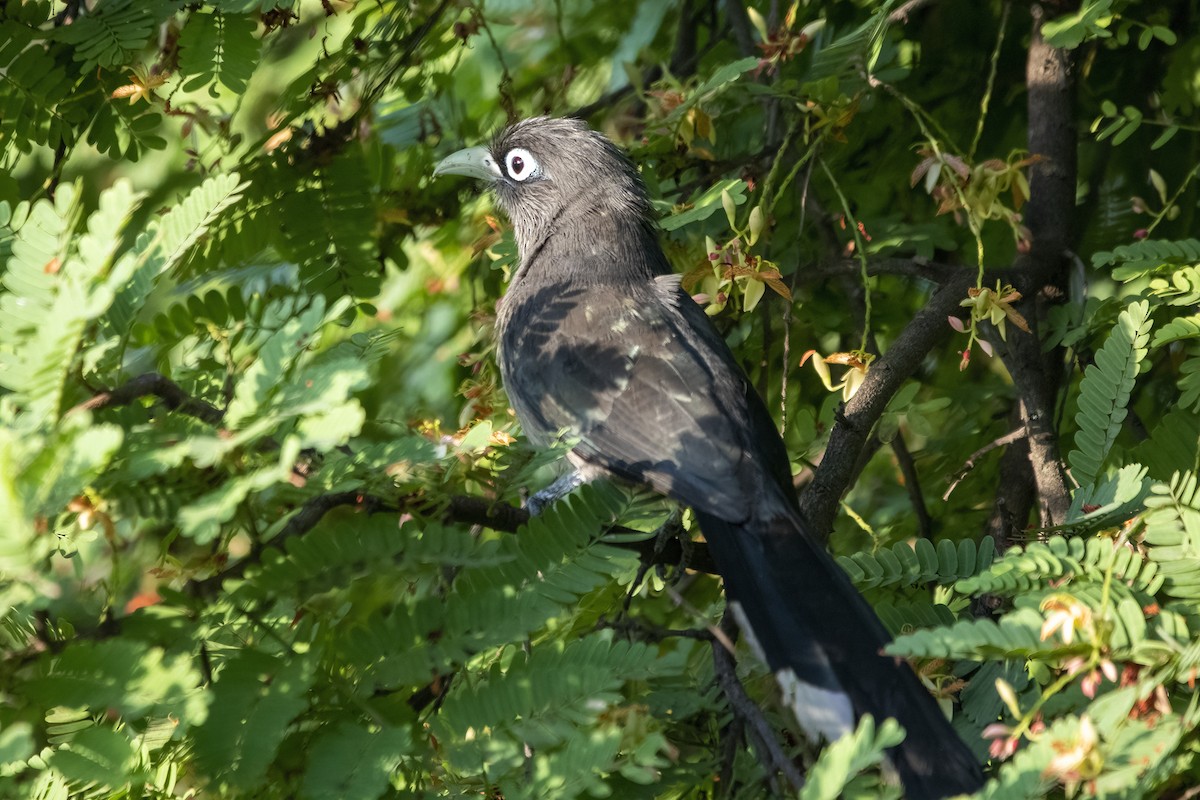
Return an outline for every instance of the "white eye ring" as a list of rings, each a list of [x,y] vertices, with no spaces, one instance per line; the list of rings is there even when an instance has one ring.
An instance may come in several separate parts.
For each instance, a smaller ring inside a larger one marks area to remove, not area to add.
[[[511,179],[522,183],[531,176],[540,174],[540,166],[532,154],[524,148],[514,148],[508,152],[505,158],[506,171]]]

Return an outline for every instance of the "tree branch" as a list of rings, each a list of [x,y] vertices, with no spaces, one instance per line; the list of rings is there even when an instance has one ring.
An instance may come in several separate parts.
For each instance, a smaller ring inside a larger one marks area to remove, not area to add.
[[[170,410],[194,417],[211,425],[218,425],[222,420],[224,412],[208,402],[190,396],[174,382],[159,373],[145,373],[116,388],[96,395],[72,408],[68,413],[84,410],[95,410],[130,405],[142,397],[154,396],[160,399]]]
[[[764,763],[775,794],[780,794],[780,788],[776,784],[776,774],[780,772],[797,791],[804,786],[805,781],[795,764],[783,751],[762,711],[747,694],[736,674],[736,663],[732,653],[719,639],[714,639],[712,645],[714,671],[718,685],[728,701],[735,717],[743,722],[749,732]],[[727,608],[720,626],[731,638],[735,630],[731,621],[732,616]]]
[[[962,266],[929,261],[919,257],[902,258],[898,257],[888,257],[868,261],[867,271],[869,276],[888,275],[897,275],[931,281],[939,284],[944,283],[965,270]],[[841,259],[832,263],[819,265],[803,271],[802,278],[811,281],[834,277],[848,276],[858,278],[861,271],[860,262],[856,259]]]
[[[758,54],[753,35],[753,28],[748,14],[741,0],[726,0],[725,4],[729,23],[739,52],[744,57]]]
[[[908,0],[899,7],[890,13],[888,17],[889,24],[908,24],[911,14],[934,2],[934,0]]]
[[[993,536],[999,552],[1003,552],[1022,536],[1027,527],[1031,510],[1036,499],[1036,488],[1033,483],[1029,459],[1029,450],[1026,435],[1022,437],[1007,447],[1001,457],[999,468],[998,488],[984,533]],[[1014,408],[1011,417],[1013,423],[1022,424],[1018,410]]]
[[[503,532],[515,533],[519,527],[527,522],[530,516],[527,510],[477,496],[456,495],[451,498],[445,512],[447,521],[479,525]],[[700,542],[689,542],[685,548],[677,538],[662,542],[656,542],[655,537],[641,541],[616,543],[615,546],[635,551],[644,562],[651,564],[678,565],[691,570],[713,574],[719,573],[705,543]],[[609,530],[614,533],[641,533],[620,527],[615,527]]]
[[[1031,234],[1029,252],[1017,257],[1015,283],[1023,298],[1016,306],[1028,323],[1033,335],[1014,330],[1002,355],[1018,393],[1020,417],[1026,429],[1030,473],[1037,490],[1041,525],[1046,528],[1063,522],[1070,505],[1070,491],[1064,474],[1054,418],[1055,400],[1063,379],[1062,356],[1059,348],[1043,354],[1038,329],[1049,298],[1065,297],[1074,231],[1077,156],[1071,52],[1048,45],[1041,32],[1047,14],[1039,4],[1031,6],[1032,30],[1026,65],[1029,152],[1039,159],[1030,166],[1030,197],[1022,213]],[[1078,6],[1076,0],[1052,0],[1053,14],[1065,13]]]
[[[978,459],[995,449],[1011,444],[1026,437],[1027,433],[1024,428],[1019,428],[990,442],[977,450],[968,457],[961,468],[956,472],[942,498],[945,502],[957,486],[969,473],[975,466]]]
[[[305,534],[317,525],[328,512],[341,506],[355,506],[369,513],[399,513],[404,510],[404,503],[397,505],[377,496],[355,491],[346,491],[314,496],[306,501],[279,532],[267,542],[257,544],[243,559],[205,579],[191,582],[190,586],[195,593],[202,595],[214,593],[225,580],[241,578],[249,567],[260,562],[267,546],[279,548],[288,539]],[[478,525],[502,532],[515,533],[530,517],[528,511],[479,496],[456,495],[451,497],[443,512],[443,518],[450,523]],[[643,541],[615,542],[613,546],[636,552],[642,561],[649,564],[676,565],[699,572],[717,574],[717,568],[705,544],[691,541],[685,548],[678,540],[659,543],[652,538]],[[642,533],[614,525],[610,533]]]
[[[905,442],[902,433],[898,431],[891,442],[892,449],[904,480],[904,484],[909,496],[917,520],[919,533],[922,538],[931,539],[933,532],[932,520],[925,503],[914,459]]]
[[[855,466],[875,424],[902,383],[914,372],[928,352],[950,331],[945,319],[956,309],[974,279],[974,275],[960,274],[937,290],[923,309],[916,314],[883,355],[872,364],[860,388],[845,405],[831,433],[828,446],[811,482],[800,499],[802,512],[819,535],[827,539],[837,513],[838,504],[855,474]]]

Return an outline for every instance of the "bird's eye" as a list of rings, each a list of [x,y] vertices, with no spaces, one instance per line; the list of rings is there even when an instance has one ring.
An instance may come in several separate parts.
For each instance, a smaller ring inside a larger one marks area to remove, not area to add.
[[[509,177],[519,182],[523,182],[531,176],[540,173],[540,167],[537,161],[530,152],[522,148],[515,148],[506,154],[505,163]]]

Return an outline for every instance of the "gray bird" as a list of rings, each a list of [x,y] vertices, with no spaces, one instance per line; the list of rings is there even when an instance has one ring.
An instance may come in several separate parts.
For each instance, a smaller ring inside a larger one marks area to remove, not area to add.
[[[881,654],[890,636],[800,516],[785,448],[766,408],[701,308],[682,290],[659,244],[652,209],[636,168],[616,146],[578,120],[541,118],[523,120],[500,133],[490,145],[458,151],[437,164],[434,175],[458,174],[488,181],[513,225],[520,261],[497,313],[498,358],[506,390],[524,431],[535,443],[548,444],[563,433],[575,444],[568,457],[578,472],[560,489],[600,475],[648,487],[692,507],[724,581],[728,602],[745,633],[777,677],[787,701],[808,736],[831,739],[853,729],[861,714],[897,718],[908,735],[889,755],[910,797],[931,800],[978,789],[982,783],[980,767],[906,663]]]

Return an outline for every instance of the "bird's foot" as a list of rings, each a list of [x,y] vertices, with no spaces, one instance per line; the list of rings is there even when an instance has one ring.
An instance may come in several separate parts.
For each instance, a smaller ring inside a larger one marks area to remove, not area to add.
[[[549,506],[583,484],[585,480],[578,471],[574,470],[557,479],[551,484],[527,498],[525,507],[531,516],[537,516]]]
[[[657,559],[671,540],[677,538],[683,539],[682,508],[676,507],[657,529],[655,533],[654,558]]]
[[[654,532],[654,544],[651,557],[640,564],[638,572],[631,584],[623,606],[623,613],[628,613],[634,598],[641,588],[643,582],[650,569],[656,567],[658,576],[666,581],[668,575],[667,564],[659,564],[659,558],[669,542],[677,536],[681,541],[680,561],[675,567],[680,575],[684,574],[688,552],[688,547],[682,524],[682,509],[676,507]]]

